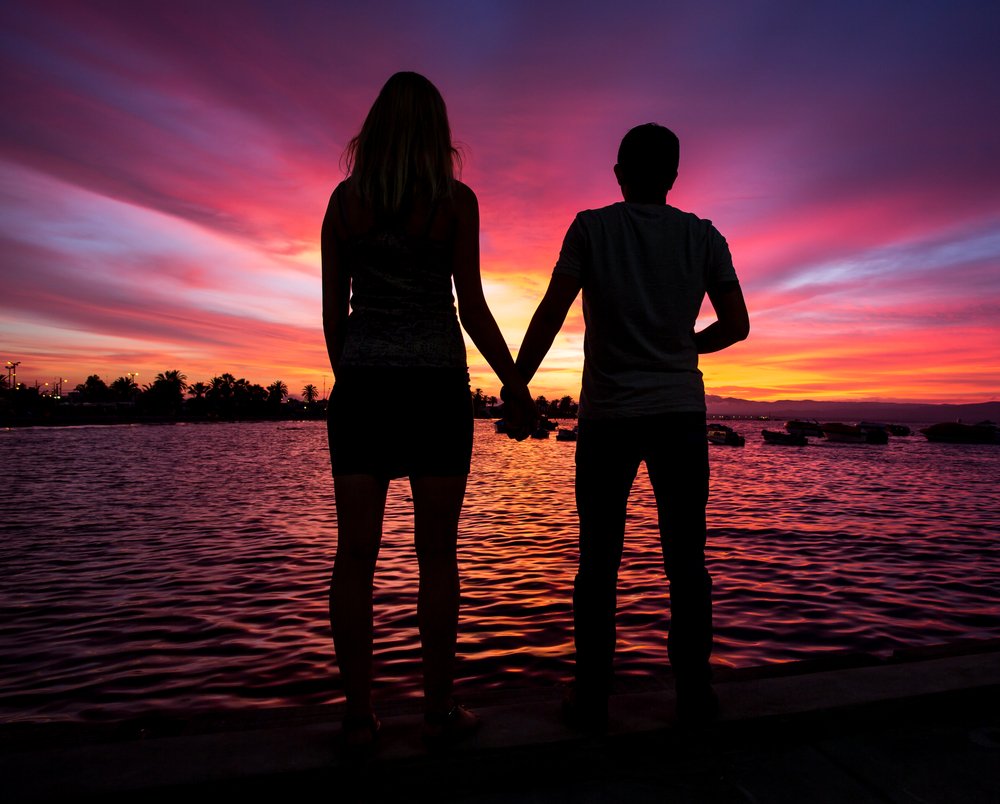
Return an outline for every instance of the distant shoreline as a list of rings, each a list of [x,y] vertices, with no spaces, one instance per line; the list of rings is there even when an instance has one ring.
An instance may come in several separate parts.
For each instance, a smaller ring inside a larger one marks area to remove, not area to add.
[[[871,421],[885,423],[927,424],[947,422],[979,423],[985,421],[1000,422],[1000,402],[956,404],[938,404],[903,402],[891,402],[786,400],[767,402],[707,395],[707,418],[718,420],[788,421],[794,419],[816,420],[822,422],[852,422]],[[172,416],[137,412],[133,407],[115,403],[59,404],[18,411],[0,408],[0,428],[24,427],[152,424],[269,421],[299,421],[326,420],[325,399],[306,409],[301,403],[284,405],[273,411],[254,411],[256,415],[230,416],[181,413]],[[492,420],[502,417],[502,410],[486,405],[478,413],[477,418]],[[549,418],[574,420],[573,416],[559,416],[549,413]],[[400,413],[405,415],[406,403],[401,402]]]
[[[960,421],[971,424],[983,421],[1000,421],[1000,402],[956,404],[939,404],[904,402],[840,401],[783,400],[774,402],[759,402],[737,398],[708,395],[706,400],[710,417],[745,418],[765,417],[771,420],[814,419],[821,421],[877,421],[885,423],[927,423]]]
[[[139,425],[160,426],[178,424],[229,424],[252,423],[301,423],[314,421],[326,423],[326,411],[320,413],[311,415],[294,414],[286,416],[255,416],[234,418],[178,416],[179,417],[153,416],[87,415],[79,416],[53,416],[40,418],[26,417],[13,418],[8,416],[0,419],[0,429],[12,429],[54,427],[120,426]],[[497,415],[476,416],[476,418],[492,421],[502,417]],[[561,417],[548,416],[553,420],[565,420]]]

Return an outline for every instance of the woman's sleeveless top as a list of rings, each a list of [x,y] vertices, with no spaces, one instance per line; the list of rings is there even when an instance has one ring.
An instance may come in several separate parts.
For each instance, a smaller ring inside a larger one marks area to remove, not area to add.
[[[411,235],[392,227],[378,227],[364,234],[350,237],[346,244],[346,256],[352,284],[351,307],[341,361],[342,366],[466,368],[466,353],[452,293],[452,248],[450,243],[431,240],[429,234],[437,207],[432,209],[422,234]],[[340,215],[346,229],[350,232],[340,191],[338,195]]]

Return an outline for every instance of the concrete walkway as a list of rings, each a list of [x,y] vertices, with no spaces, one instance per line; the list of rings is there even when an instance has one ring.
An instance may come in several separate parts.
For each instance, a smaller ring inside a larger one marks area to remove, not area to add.
[[[0,727],[0,799],[4,802],[67,801],[264,800],[504,802],[851,802],[933,802],[943,804],[1000,804],[1000,645],[990,642],[955,655],[904,657],[852,667],[759,678],[734,678],[716,685],[724,708],[720,722],[702,731],[683,730],[675,724],[673,694],[665,688],[617,694],[612,701],[610,734],[600,738],[579,736],[560,724],[557,691],[501,694],[476,705],[485,725],[471,741],[446,750],[428,751],[419,740],[420,716],[411,708],[384,715],[378,751],[365,762],[343,756],[337,744],[338,710],[324,707],[200,716],[180,722],[147,720],[115,728],[49,725]]]

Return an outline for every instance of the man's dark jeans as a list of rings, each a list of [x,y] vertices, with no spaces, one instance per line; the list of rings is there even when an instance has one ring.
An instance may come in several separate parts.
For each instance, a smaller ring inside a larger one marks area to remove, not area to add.
[[[656,501],[665,570],[670,586],[671,621],[667,646],[671,665],[679,682],[695,684],[708,681],[712,636],[711,580],[705,568],[706,510],[709,476],[706,419],[704,413],[674,413],[630,418],[580,420],[576,457],[576,496],[580,522],[580,562],[574,590],[574,616],[577,690],[586,697],[603,698],[610,692],[614,651],[617,578],[623,550],[627,500],[640,463],[645,460]]]

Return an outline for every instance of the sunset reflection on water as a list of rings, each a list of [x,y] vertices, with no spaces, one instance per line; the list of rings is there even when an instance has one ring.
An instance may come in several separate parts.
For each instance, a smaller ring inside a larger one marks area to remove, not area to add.
[[[0,652],[10,670],[0,700],[2,720],[114,718],[149,709],[268,706],[337,701],[335,669],[327,622],[327,584],[337,539],[324,426],[313,422],[40,429],[0,432],[4,455],[0,483],[18,504],[8,509],[0,552]],[[745,448],[713,447],[708,558],[714,580],[717,666],[742,667],[855,651],[883,653],[905,646],[1000,635],[996,591],[1000,586],[1000,447],[929,444],[920,435],[892,440],[888,446],[821,445],[787,449],[762,444],[759,423],[736,422],[748,439]],[[573,481],[574,443],[547,440],[516,443],[494,433],[492,422],[480,420],[460,539],[463,599],[459,643],[459,687],[465,691],[554,685],[568,676],[572,652],[571,601],[577,534]],[[653,496],[643,468],[632,493],[620,586],[618,669],[623,683],[653,681],[665,674],[668,589],[663,578]],[[378,695],[416,695],[420,685],[411,504],[407,481],[392,482],[375,590]],[[56,465],[38,457],[59,454]]]

